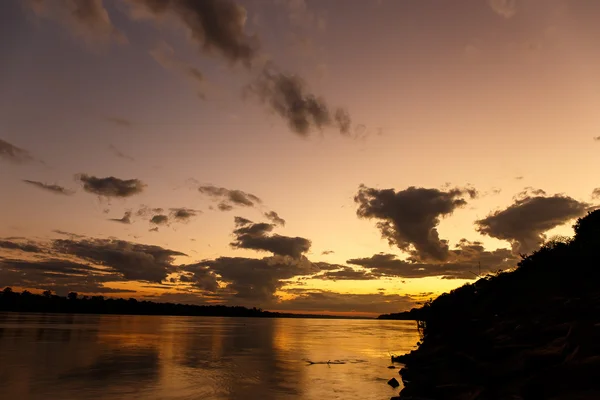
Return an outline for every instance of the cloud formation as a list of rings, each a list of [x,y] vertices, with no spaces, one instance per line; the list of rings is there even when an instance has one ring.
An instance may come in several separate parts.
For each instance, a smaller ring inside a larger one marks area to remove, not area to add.
[[[317,267],[304,257],[297,259],[289,257],[274,256],[259,259],[236,257],[220,257],[216,259],[203,261],[192,265],[182,266],[181,270],[196,274],[200,268],[200,279],[206,279],[206,270],[201,267],[209,267],[211,271],[217,274],[226,285],[226,289],[232,292],[234,297],[247,300],[267,302],[276,300],[275,292],[284,285],[284,280],[299,276],[310,275],[319,271]]]
[[[216,200],[221,200],[221,202],[218,206],[219,210],[224,211],[229,211],[235,206],[253,207],[263,202],[261,199],[254,195],[240,190],[232,190],[221,187],[217,187],[212,185],[198,187],[199,192]]]
[[[171,213],[171,216],[175,221],[180,222],[186,222],[197,215],[197,214],[201,212],[202,211],[186,208],[172,208],[170,209]]]
[[[378,220],[376,226],[381,232],[383,238],[387,239],[390,245],[395,245],[401,250],[409,252],[415,257],[421,260],[431,259],[441,261],[445,260],[448,256],[448,242],[440,239],[437,229],[441,217],[451,215],[456,209],[467,205],[466,195],[474,199],[478,193],[473,189],[462,189],[458,188],[443,190],[412,187],[399,191],[392,189],[379,189],[371,188],[361,185],[354,200],[358,205],[357,216],[361,218],[374,219]]]
[[[127,211],[123,214],[125,215],[121,218],[108,219],[111,221],[117,222],[125,224],[130,224],[132,223],[131,219],[132,213],[131,211]]]
[[[129,197],[141,193],[146,186],[144,183],[137,179],[131,179],[123,180],[112,176],[104,178],[99,178],[85,174],[80,174],[75,177],[84,184],[83,189],[88,192],[101,196],[110,197]]]
[[[172,264],[175,256],[184,256],[186,254],[157,246],[138,244],[121,240],[101,239],[87,239],[78,241],[66,239],[58,239],[53,242],[53,250],[61,254],[75,256],[81,259],[101,265],[114,272],[121,274],[125,279],[154,282],[160,282],[166,278],[169,273],[174,272],[175,268]]]
[[[268,219],[274,224],[282,226],[285,226],[286,221],[282,218],[274,211],[264,212],[264,216]]]
[[[520,253],[529,253],[535,250],[542,244],[546,237],[544,233],[573,219],[584,215],[588,209],[589,205],[564,195],[545,196],[544,192],[535,191],[535,193],[522,192],[514,203],[505,209],[497,211],[482,219],[476,221],[476,228],[478,232],[495,238],[509,241],[515,254]]]
[[[27,180],[23,180],[23,182],[34,186],[41,189],[57,194],[66,195],[70,195],[74,194],[74,192],[61,186],[53,184],[53,185],[48,184],[37,181]]]
[[[188,29],[192,39],[200,46],[200,51],[207,54],[217,53],[232,63],[240,62],[249,67],[258,50],[258,41],[256,37],[245,34],[246,12],[245,8],[231,0],[164,0],[160,1],[152,0],[136,0],[130,2],[136,7],[144,7],[145,15],[158,18],[168,15],[174,16]]]
[[[271,252],[275,255],[288,256],[298,259],[310,249],[311,241],[301,237],[291,237],[274,234],[270,234],[276,225],[265,223],[255,223],[244,218],[236,217],[235,220],[236,228],[234,231],[235,239],[231,244],[232,247],[237,248]]]
[[[517,10],[517,0],[488,0],[488,4],[495,13],[503,17],[508,19],[512,17],[516,14]]]
[[[112,24],[108,12],[104,6],[102,0],[62,0],[58,1],[48,0],[28,0],[26,2],[38,17],[49,18],[58,21],[70,29],[74,36],[84,39],[88,44],[97,43],[106,43],[111,41],[115,41],[122,44],[127,42],[126,37]]]
[[[595,199],[600,199],[600,188],[595,188],[592,192],[592,198]]]
[[[63,295],[71,291],[83,293],[112,293],[135,292],[132,290],[111,288],[103,285],[107,282],[123,280],[119,276],[111,274],[85,264],[59,259],[35,260],[28,261],[22,260],[10,260],[0,259],[0,281],[5,285],[13,287],[21,287],[30,289],[51,290]]]
[[[292,131],[300,136],[307,137],[313,130],[321,130],[326,127],[334,126],[338,128],[341,134],[350,135],[351,117],[344,109],[339,108],[332,112],[325,100],[309,92],[303,79],[296,75],[287,75],[278,71],[271,66],[264,69],[255,81],[245,88],[245,93],[255,95],[262,103],[266,105],[275,113],[285,120]]]
[[[472,242],[462,239],[455,249],[449,250],[446,262],[422,262],[398,259],[396,255],[380,253],[367,258],[351,259],[346,262],[350,264],[360,266],[369,270],[372,275],[379,277],[420,278],[427,277],[440,277],[446,279],[475,279],[479,273],[483,274],[514,267],[519,261],[509,249],[498,249],[491,251],[485,250],[481,242]]]
[[[167,215],[159,214],[157,215],[155,215],[151,218],[150,223],[157,225],[165,225],[168,223],[168,219],[169,220]]]
[[[0,248],[5,249],[13,250],[17,250],[25,252],[36,253],[40,253],[43,251],[41,247],[31,243],[24,243],[16,242],[8,240],[0,240]]]
[[[29,152],[25,150],[0,139],[0,159],[1,159],[17,164],[21,164],[33,161],[34,159]]]

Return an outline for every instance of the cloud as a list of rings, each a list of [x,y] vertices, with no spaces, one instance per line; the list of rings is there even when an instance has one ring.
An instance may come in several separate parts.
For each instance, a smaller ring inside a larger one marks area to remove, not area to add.
[[[593,138],[595,142],[596,141],[600,141],[600,136],[595,137]]]
[[[186,208],[172,208],[170,209],[171,213],[171,216],[175,221],[180,222],[186,222],[197,215],[197,214],[201,212],[202,211]]]
[[[218,200],[222,200],[218,207],[222,211],[229,211],[235,206],[253,207],[258,204],[262,203],[261,199],[254,195],[240,190],[232,190],[221,187],[217,187],[212,185],[198,187],[199,192],[212,198]]]
[[[17,250],[25,252],[35,253],[39,253],[44,252],[42,248],[34,244],[30,243],[23,243],[15,242],[7,240],[0,240],[0,248],[12,250]]]
[[[422,260],[432,259],[442,261],[448,257],[448,242],[440,239],[437,229],[441,217],[451,215],[456,209],[466,205],[465,195],[474,198],[477,194],[476,190],[455,188],[447,191],[442,190],[411,187],[397,192],[392,189],[381,189],[369,188],[361,184],[354,200],[358,205],[357,217],[380,220],[376,225],[390,245],[394,245],[404,251],[409,251],[414,256]]]
[[[110,122],[118,126],[128,128],[132,128],[133,124],[130,120],[120,117],[106,117],[105,119]]]
[[[74,192],[61,186],[57,185],[51,185],[47,184],[37,181],[27,180],[23,180],[23,182],[56,194],[66,195],[70,195],[74,194]]]
[[[21,260],[0,260],[0,280],[5,286],[20,287],[31,289],[51,290],[64,295],[71,291],[86,293],[112,293],[133,292],[132,290],[116,289],[104,286],[106,282],[123,280],[119,276],[111,274],[94,267],[85,264],[59,259],[25,261]]]
[[[117,29],[112,23],[109,15],[101,0],[63,0],[59,1],[45,0],[30,0],[26,2],[37,16],[52,19],[58,21],[67,27],[75,37],[81,38],[89,44],[98,43],[106,43],[113,41],[123,44],[128,42],[124,34]]]
[[[123,214],[125,215],[121,218],[115,219],[108,219],[111,221],[117,222],[125,224],[131,224],[131,219],[132,213],[131,211],[127,211]]]
[[[311,241],[301,237],[291,237],[274,234],[270,234],[275,226],[274,224],[260,223],[255,223],[243,218],[235,217],[236,229],[234,230],[235,240],[230,245],[235,248],[248,249],[271,252],[275,255],[288,256],[295,258],[300,258],[302,254],[308,251],[311,245]]]
[[[231,211],[233,208],[233,206],[227,203],[219,203],[218,208],[221,211]]]
[[[391,294],[360,294],[340,293],[329,291],[312,289],[310,290],[300,289],[293,292],[297,295],[294,299],[288,300],[277,304],[277,310],[299,310],[307,312],[320,312],[324,311],[337,312],[351,312],[374,313],[380,314],[404,311],[413,308],[416,304],[410,296],[406,296]]]
[[[321,253],[323,255],[328,255],[336,253],[332,250],[326,250]]]
[[[168,223],[168,216],[160,214],[153,216],[150,221],[150,223],[157,225],[164,225]]]
[[[13,145],[1,139],[0,140],[0,158],[13,163],[17,164],[21,164],[29,162],[34,161],[34,159],[29,152],[23,149]]]
[[[240,62],[249,67],[257,53],[258,47],[257,37],[249,36],[245,33],[246,11],[243,7],[231,0],[165,0],[161,1],[151,0],[137,0],[132,2],[135,7],[143,7],[146,15],[156,18],[160,18],[168,14],[175,16],[188,29],[192,39],[200,46],[200,51],[208,54],[217,53],[233,63]]]
[[[551,196],[539,195],[532,196],[526,192],[520,194],[520,198],[515,199],[514,203],[505,209],[497,211],[475,222],[477,231],[481,233],[495,238],[510,241],[515,253],[528,253],[538,248],[543,242],[545,238],[545,232],[583,215],[588,209],[590,205],[578,201],[568,196],[558,195]]]
[[[113,145],[111,143],[109,146],[109,150],[115,155],[120,158],[126,159],[130,161],[135,161],[133,157],[130,156],[123,153]]]
[[[517,0],[488,0],[489,5],[495,13],[499,15],[508,19],[512,17],[516,14],[517,10]]]
[[[66,239],[58,239],[53,242],[53,249],[58,253],[75,256],[81,259],[101,265],[114,272],[121,274],[125,279],[155,282],[160,282],[166,278],[169,273],[174,272],[175,268],[172,264],[175,256],[186,256],[183,253],[158,246],[137,244],[121,240],[101,239],[91,239],[78,241]]]
[[[377,279],[380,277],[378,275],[374,275],[369,272],[364,270],[357,270],[351,267],[345,266],[341,266],[341,269],[336,270],[332,271],[327,271],[314,276],[313,279],[331,280],[335,281],[340,280],[370,280]]]
[[[133,179],[123,180],[112,176],[104,178],[99,178],[85,174],[80,174],[75,177],[77,179],[84,183],[83,189],[88,192],[101,196],[112,197],[129,197],[142,192],[146,186],[144,183],[137,179]]]
[[[277,225],[284,226],[285,226],[286,221],[282,218],[274,211],[264,212],[264,216],[268,219],[273,223]]]
[[[339,108],[332,112],[324,99],[309,92],[303,79],[296,75],[287,75],[278,71],[272,66],[264,69],[257,79],[244,90],[245,94],[253,94],[264,104],[268,106],[272,111],[287,121],[288,125],[293,132],[306,138],[313,130],[321,130],[326,127],[336,126],[344,136],[350,134],[351,121],[350,116],[345,110]]]
[[[380,253],[367,258],[352,259],[347,260],[347,264],[357,265],[369,270],[372,275],[382,277],[418,278],[429,277],[441,277],[447,279],[475,279],[479,273],[483,274],[515,267],[518,260],[509,249],[498,249],[491,251],[485,250],[480,242],[472,242],[462,239],[455,249],[449,250],[446,262],[434,262],[428,263],[398,259],[396,255]]]
[[[309,275],[319,272],[318,268],[305,257],[297,259],[289,257],[274,256],[260,259],[233,257],[222,257],[212,260],[206,260],[193,265],[181,266],[180,270],[196,274],[200,268],[200,278],[205,277],[206,270],[201,267],[209,267],[211,271],[217,274],[226,285],[226,289],[234,293],[234,297],[248,300],[268,302],[277,299],[275,292],[284,285],[283,280],[292,278],[296,276]]]

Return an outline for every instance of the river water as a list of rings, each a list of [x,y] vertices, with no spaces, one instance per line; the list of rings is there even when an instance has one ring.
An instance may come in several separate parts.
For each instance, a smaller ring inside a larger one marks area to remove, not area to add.
[[[110,400],[137,399],[244,399],[329,399],[386,400],[399,392],[386,385],[387,380],[398,375],[398,369],[388,369],[390,362],[389,352],[401,354],[414,348],[419,336],[414,322],[401,321],[308,319],[276,319],[196,317],[37,314],[0,313],[0,397],[19,400],[32,399],[106,399]],[[306,359],[317,363],[338,360],[344,364],[308,364]]]

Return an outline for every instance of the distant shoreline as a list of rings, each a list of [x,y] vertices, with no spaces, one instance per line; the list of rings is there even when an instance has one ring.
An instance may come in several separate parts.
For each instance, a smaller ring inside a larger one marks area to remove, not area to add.
[[[0,294],[0,312],[59,314],[127,315],[158,316],[184,316],[217,317],[275,318],[335,319],[358,319],[363,320],[376,319],[362,316],[343,316],[312,314],[300,314],[265,311],[259,308],[250,308],[239,306],[211,305],[195,305],[175,303],[161,303],[149,301],[139,301],[135,299],[122,299],[104,298],[103,296],[81,297],[75,293],[71,293],[66,297],[54,295],[48,291],[41,295],[28,292],[13,292],[11,288],[5,288]]]

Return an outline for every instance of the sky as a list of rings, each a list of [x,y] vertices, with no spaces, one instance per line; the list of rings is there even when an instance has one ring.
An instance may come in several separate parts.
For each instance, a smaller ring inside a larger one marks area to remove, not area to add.
[[[485,274],[514,267],[521,258],[557,236],[571,236],[573,222],[594,208],[600,198],[600,184],[595,175],[600,153],[600,82],[597,78],[600,56],[598,16],[600,5],[596,0],[468,0],[442,1],[277,0],[9,0],[0,2],[0,217],[0,285],[37,292],[43,290],[197,304],[243,305],[277,311],[369,316],[405,310]]]

